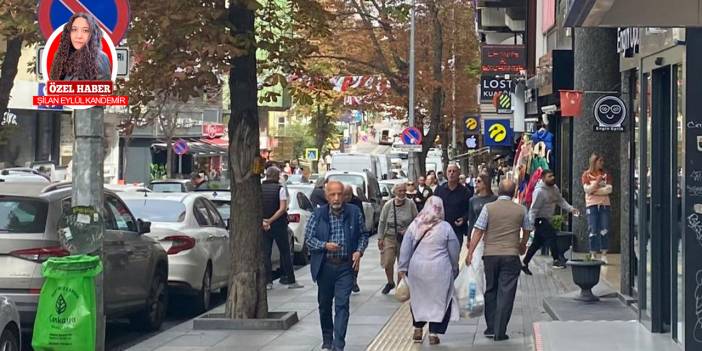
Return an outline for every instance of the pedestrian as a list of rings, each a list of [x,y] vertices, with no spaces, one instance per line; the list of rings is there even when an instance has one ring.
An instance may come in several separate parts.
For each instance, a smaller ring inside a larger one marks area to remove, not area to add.
[[[586,211],[588,226],[590,252],[594,260],[600,251],[602,255],[601,260],[607,264],[608,239],[611,211],[611,206],[610,195],[613,191],[612,182],[612,178],[604,171],[604,158],[598,154],[593,153],[589,160],[589,168],[582,175],[582,183],[584,188],[585,194]]]
[[[462,174],[459,177],[459,183],[464,186],[467,186],[467,179],[466,175]]]
[[[327,202],[324,188],[328,181],[327,178],[319,178],[316,183],[315,189],[312,192],[310,196],[310,200],[312,204],[315,208],[320,207],[327,204]]]
[[[417,180],[417,190],[421,193],[424,198],[424,199],[428,199],[429,197],[433,195],[433,191],[430,186],[426,183],[425,178],[425,177],[420,176]]]
[[[318,285],[318,302],[323,342],[321,350],[328,350],[343,351],[349,316],[350,302],[350,297],[353,285],[353,271],[359,269],[362,255],[368,244],[368,234],[364,227],[363,218],[360,211],[355,206],[343,203],[343,193],[344,185],[338,181],[329,181],[325,188],[325,192],[328,203],[316,209],[310,218],[306,227],[305,236],[305,242],[311,253],[310,267],[312,278]],[[334,320],[332,320],[332,302],[335,306]]]
[[[366,221],[365,215],[363,211],[363,206],[362,202],[353,192],[353,187],[348,184],[344,184],[344,202],[356,206],[361,212],[362,217],[364,225]],[[360,293],[360,288],[358,285],[357,281],[359,270],[355,270],[354,273],[354,281],[352,289],[352,293],[356,294]],[[367,228],[363,227],[367,230],[371,228]]]
[[[417,208],[418,212],[422,210],[426,199],[422,193],[418,190],[416,185],[414,181],[409,181],[406,183],[407,187],[407,197],[414,203]]]
[[[282,274],[279,283],[287,285],[291,289],[302,288],[303,286],[296,283],[290,247],[290,243],[287,233],[288,224],[287,217],[288,195],[286,190],[280,183],[280,170],[276,167],[269,167],[266,171],[266,178],[262,184],[263,210],[263,219],[264,227],[271,227],[267,230],[264,230],[263,237],[265,253],[265,269],[267,276],[267,290],[273,289],[271,256],[273,243],[275,242],[280,252],[280,262]]]
[[[496,201],[498,197],[493,193],[491,185],[491,179],[486,175],[482,175],[475,180],[475,195],[470,199],[469,204],[468,233],[467,231],[468,240],[470,240],[471,233],[478,218],[483,209],[484,205]]]
[[[467,188],[459,184],[459,167],[455,164],[451,164],[447,167],[448,179],[448,183],[438,187],[434,193],[434,195],[442,199],[445,211],[445,220],[450,223],[461,245],[463,244],[463,238],[467,233],[468,228],[467,223],[469,216],[469,202],[472,195]]]
[[[556,182],[553,170],[545,170],[542,174],[542,178],[537,184],[533,195],[531,207],[529,211],[529,220],[531,225],[535,230],[534,239],[527,252],[523,262],[522,270],[528,275],[533,275],[528,266],[530,261],[534,255],[542,246],[549,246],[553,259],[553,268],[561,269],[565,268],[565,259],[560,252],[558,252],[556,240],[556,229],[552,226],[550,222],[555,213],[555,209],[557,205],[567,212],[572,213],[576,216],[580,214],[579,210],[571,206],[563,197],[559,189],[555,184]]]
[[[442,185],[446,183],[447,181],[446,177],[445,177],[443,172],[441,171],[439,171],[436,175],[436,180],[438,184],[438,185]]]
[[[480,240],[484,241],[483,259],[486,283],[485,297],[485,317],[487,328],[483,333],[486,337],[493,337],[495,341],[508,340],[506,332],[513,308],[521,265],[518,257],[526,251],[526,246],[532,227],[525,207],[512,201],[515,190],[515,183],[508,179],[502,181],[499,186],[499,196],[497,201],[484,205],[474,227],[465,264],[470,265],[472,261],[474,252]]]
[[[397,260],[405,231],[417,215],[417,208],[413,201],[408,200],[406,194],[407,189],[405,183],[398,183],[393,188],[394,199],[391,201],[386,202],[381,211],[378,229],[378,246],[381,253],[381,262],[386,274],[387,281],[381,292],[385,295],[395,288],[395,282],[393,278],[395,262]]]
[[[460,245],[451,225],[444,220],[444,206],[442,201],[439,197],[433,196],[428,199],[423,210],[412,222],[406,232],[401,248],[398,268],[401,279],[405,279],[411,293],[410,306],[414,326],[413,341],[420,344],[423,340],[423,328],[429,322],[429,341],[432,346],[440,343],[439,335],[445,334],[449,321],[455,321],[459,319],[459,313],[453,283],[458,274],[458,263],[460,252]]]
[[[436,192],[437,187],[438,189],[438,184],[436,178],[437,177],[433,174],[428,174],[426,178],[426,182],[427,186],[431,189],[432,193]]]
[[[294,173],[296,175],[303,175],[304,173],[304,168],[302,166],[298,166],[300,167],[295,168]]]

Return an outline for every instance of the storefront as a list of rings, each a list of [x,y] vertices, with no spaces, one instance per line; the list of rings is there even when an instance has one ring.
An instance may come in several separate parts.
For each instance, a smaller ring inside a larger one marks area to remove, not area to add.
[[[632,189],[629,199],[631,211],[629,215],[630,227],[629,255],[631,259],[627,268],[631,270],[630,291],[637,300],[641,322],[653,332],[671,333],[672,339],[684,343],[685,299],[684,277],[685,259],[683,234],[685,221],[683,208],[685,169],[685,57],[686,53],[684,29],[632,28],[622,28],[618,34],[622,80],[629,99],[631,138],[631,154],[629,159],[632,176]]]

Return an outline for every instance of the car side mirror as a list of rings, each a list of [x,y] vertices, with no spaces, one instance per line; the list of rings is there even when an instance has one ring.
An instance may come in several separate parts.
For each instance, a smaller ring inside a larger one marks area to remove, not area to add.
[[[145,221],[141,219],[138,219],[139,234],[143,234],[150,233],[151,231],[151,222],[149,221]]]
[[[229,230],[230,228],[230,219],[226,219],[225,221],[226,229]]]
[[[388,197],[389,195],[390,194],[386,191],[383,191],[382,194],[383,197]]]

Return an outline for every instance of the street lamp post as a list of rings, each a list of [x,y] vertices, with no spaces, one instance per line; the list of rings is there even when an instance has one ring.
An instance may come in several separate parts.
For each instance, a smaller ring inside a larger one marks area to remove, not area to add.
[[[409,66],[409,104],[408,108],[409,116],[409,127],[415,127],[415,9],[416,5],[415,0],[412,0],[411,5],[411,16],[410,39]],[[417,164],[416,154],[412,149],[408,153],[408,175],[410,180],[415,181],[417,177]],[[419,132],[423,133],[422,128]]]

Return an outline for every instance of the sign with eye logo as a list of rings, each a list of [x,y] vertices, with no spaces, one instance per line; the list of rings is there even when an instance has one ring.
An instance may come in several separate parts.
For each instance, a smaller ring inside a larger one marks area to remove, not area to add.
[[[602,96],[595,102],[593,112],[597,123],[594,127],[594,131],[607,132],[623,132],[624,130],[623,124],[627,116],[627,111],[625,103],[619,98],[615,96]]]

